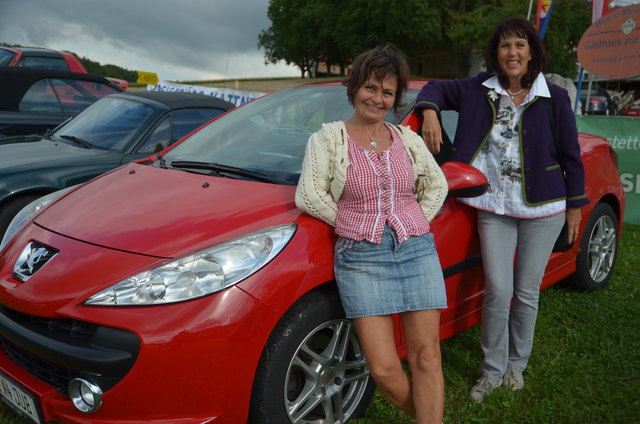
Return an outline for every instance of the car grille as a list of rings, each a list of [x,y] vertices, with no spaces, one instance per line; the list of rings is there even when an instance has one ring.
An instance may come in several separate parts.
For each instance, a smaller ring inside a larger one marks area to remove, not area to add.
[[[13,343],[3,338],[0,338],[5,351],[11,360],[15,362],[35,377],[52,386],[62,394],[66,395],[69,382],[75,378],[79,377],[81,373],[77,371],[69,369],[56,365],[51,362],[38,357],[32,354]]]
[[[139,341],[133,333],[120,329],[107,327],[72,319],[56,319],[39,317],[22,313],[0,305],[0,342],[9,358],[35,377],[50,385],[63,394],[67,394],[67,388],[70,381],[79,377],[87,379],[100,386],[104,392],[119,382],[134,364],[139,351]],[[77,352],[79,348],[85,351],[79,364],[73,356],[66,356],[68,352]],[[38,349],[40,345],[49,347],[44,350]],[[68,368],[76,365],[80,369]],[[37,346],[32,349],[28,346]]]

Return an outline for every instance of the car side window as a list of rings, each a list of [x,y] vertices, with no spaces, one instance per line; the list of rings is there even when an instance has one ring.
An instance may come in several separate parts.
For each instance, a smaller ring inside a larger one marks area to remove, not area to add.
[[[64,58],[44,57],[23,57],[17,65],[20,66],[32,68],[49,69],[58,70],[69,71],[69,68]]]
[[[0,66],[7,66],[13,59],[15,55],[13,52],[6,50],[0,48]]]
[[[221,109],[208,109],[203,108],[199,109],[184,109],[173,111],[173,123],[171,131],[170,142],[171,144],[177,141],[206,122],[218,116],[225,111]]]
[[[118,90],[110,86],[97,82],[68,79],[52,79],[51,81],[58,99],[59,99],[65,113],[77,114],[98,100],[106,95],[118,92]]]
[[[156,127],[139,148],[137,152],[138,153],[150,154],[159,152],[165,149],[169,145],[170,137],[171,116],[169,115],[163,119],[163,121],[158,125]]]
[[[19,111],[45,112],[62,112],[61,106],[48,79],[42,79],[33,84],[25,94],[19,105]]]

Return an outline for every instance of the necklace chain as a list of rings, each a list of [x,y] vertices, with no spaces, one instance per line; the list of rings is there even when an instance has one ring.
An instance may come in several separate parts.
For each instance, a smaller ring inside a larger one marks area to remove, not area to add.
[[[365,126],[365,131],[366,131],[370,141],[369,145],[372,149],[376,149],[380,146],[379,145],[374,139],[373,136],[369,135],[368,131],[367,130]],[[374,130],[373,134],[374,136],[377,132],[379,128],[380,127],[376,127]]]
[[[522,89],[516,92],[512,92],[508,89],[506,90],[509,95],[509,97],[513,100],[515,96],[519,95],[520,94],[526,90],[526,88],[522,88]]]

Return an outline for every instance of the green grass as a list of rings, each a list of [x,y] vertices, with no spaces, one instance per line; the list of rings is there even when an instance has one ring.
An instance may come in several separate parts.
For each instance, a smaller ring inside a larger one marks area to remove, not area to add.
[[[526,387],[522,391],[512,392],[500,389],[494,392],[481,406],[471,401],[467,393],[478,376],[478,367],[481,357],[478,325],[442,342],[443,367],[445,378],[445,423],[468,424],[577,424],[640,423],[640,286],[637,281],[640,268],[640,225],[625,225],[614,275],[605,289],[592,293],[581,293],[558,287],[549,288],[542,293],[533,354],[525,374]],[[409,424],[410,419],[391,405],[377,392],[365,418],[353,421],[352,424]],[[18,418],[3,404],[0,408],[0,424],[27,424],[25,420]]]
[[[479,325],[442,342],[443,371],[445,378],[445,423],[494,424],[540,424],[544,423],[579,424],[640,423],[640,287],[638,275],[640,268],[640,226],[625,225],[619,249],[618,261],[612,278],[605,289],[592,293],[581,293],[554,286],[542,292],[533,353],[524,375],[526,386],[522,391],[514,392],[498,389],[481,406],[470,400],[468,392],[478,376],[478,367],[481,359]],[[382,424],[409,423],[411,419],[394,408],[377,392],[375,398],[365,417],[351,424]]]

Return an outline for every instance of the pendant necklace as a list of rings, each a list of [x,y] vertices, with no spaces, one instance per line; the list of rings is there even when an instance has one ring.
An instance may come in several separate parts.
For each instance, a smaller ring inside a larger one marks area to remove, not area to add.
[[[380,146],[379,145],[374,139],[372,136],[369,136],[370,141],[369,145],[372,149],[376,149]],[[378,130],[378,128],[376,128],[373,133],[374,136]],[[368,136],[368,132],[367,130],[367,134]]]
[[[526,88],[522,88],[522,89],[516,92],[512,92],[508,89],[506,90],[509,95],[510,99],[513,100],[515,96],[519,95],[520,94],[526,90]]]

